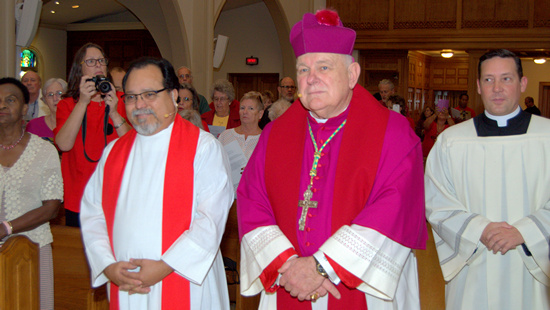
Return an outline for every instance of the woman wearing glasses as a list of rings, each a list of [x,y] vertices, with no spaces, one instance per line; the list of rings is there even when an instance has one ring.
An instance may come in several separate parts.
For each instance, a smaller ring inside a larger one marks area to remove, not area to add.
[[[191,84],[183,82],[178,90],[178,99],[177,104],[178,114],[185,119],[186,119],[201,129],[209,132],[208,125],[205,121],[201,119],[201,116],[199,112],[200,102],[199,96],[197,92]]]
[[[56,126],[56,115],[57,105],[63,95],[67,90],[67,84],[63,79],[57,78],[51,78],[44,83],[42,90],[43,95],[42,99],[46,104],[51,114],[33,119],[27,124],[26,129],[27,132],[34,134],[52,143],[53,145],[54,135],[53,131]]]
[[[129,131],[130,127],[127,123],[124,103],[120,98],[122,92],[116,92],[114,86],[109,82],[110,87],[104,92],[99,91],[94,78],[107,76],[107,70],[108,61],[101,47],[92,43],[87,43],[76,52],[70,73],[68,91],[58,105],[56,114],[57,126],[54,131],[56,144],[61,151],[63,151],[61,165],[64,182],[66,225],[79,227],[79,218],[80,202],[85,185],[92,174],[106,144]]]
[[[227,80],[221,79],[214,82],[211,88],[211,97],[213,101],[210,105],[211,105],[212,110],[201,115],[201,118],[209,125],[215,126],[223,130],[237,127],[241,124],[239,116],[239,102],[235,98],[235,91],[233,85]],[[211,130],[212,134],[219,135],[216,130]]]

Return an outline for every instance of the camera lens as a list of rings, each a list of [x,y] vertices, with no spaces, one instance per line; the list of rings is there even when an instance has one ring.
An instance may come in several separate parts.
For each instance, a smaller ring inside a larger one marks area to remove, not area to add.
[[[103,93],[107,93],[111,90],[111,86],[109,82],[105,80],[100,82],[96,84],[96,86],[99,92]]]

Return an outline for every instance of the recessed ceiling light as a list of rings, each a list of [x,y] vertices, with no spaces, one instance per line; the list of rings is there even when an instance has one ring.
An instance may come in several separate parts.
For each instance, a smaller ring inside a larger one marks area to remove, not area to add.
[[[453,54],[452,50],[442,50],[440,54],[443,58],[449,58],[453,57],[454,53]]]
[[[51,14],[55,14],[56,12],[53,10],[50,11]]]
[[[533,60],[535,61],[534,62],[537,64],[542,64],[546,63],[546,58],[537,58]]]
[[[55,4],[58,5],[61,3],[58,1],[56,1]]]
[[[79,8],[79,5],[73,5],[72,8],[74,9]]]

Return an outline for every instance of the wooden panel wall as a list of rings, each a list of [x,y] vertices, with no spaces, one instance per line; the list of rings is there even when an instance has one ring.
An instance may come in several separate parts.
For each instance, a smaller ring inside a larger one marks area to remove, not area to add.
[[[384,0],[356,1],[342,0],[329,0],[326,5],[330,8],[334,8],[338,11],[342,21],[350,25],[349,27],[356,29],[363,29],[386,30],[388,29],[390,15],[390,1]]]
[[[407,1],[395,1],[395,19],[393,27],[395,29],[413,29],[436,28],[456,28],[456,5],[456,0],[442,0],[438,1],[434,0],[409,0]]]
[[[528,2],[519,0],[487,0],[483,1],[471,0],[463,0],[463,28],[528,28],[529,12],[529,7]]]
[[[394,84],[397,92],[401,94],[403,89],[407,88],[408,80],[408,74],[407,51],[363,51],[360,55],[361,74],[359,83],[372,93],[378,92],[378,83],[383,79],[390,79]]]
[[[101,46],[110,60],[109,69],[118,66],[127,69],[130,63],[137,58],[144,56],[161,57],[161,54],[153,38],[147,30],[115,30],[111,31],[71,31],[67,32],[67,77],[71,68],[73,59],[76,52],[80,47],[88,42],[92,42]]]
[[[435,57],[437,58],[432,58],[431,67],[431,71],[432,75],[430,81],[430,88],[433,90],[462,90],[466,91],[468,88],[469,66],[469,62],[468,58],[461,58],[445,59]]]
[[[534,11],[533,26],[536,27],[550,27],[550,0],[534,0],[534,7],[536,8]]]
[[[550,49],[550,0],[386,0],[327,0],[327,6],[335,8],[339,13],[345,25],[357,31],[356,49],[425,49],[446,49],[476,50],[500,48],[525,49]]]

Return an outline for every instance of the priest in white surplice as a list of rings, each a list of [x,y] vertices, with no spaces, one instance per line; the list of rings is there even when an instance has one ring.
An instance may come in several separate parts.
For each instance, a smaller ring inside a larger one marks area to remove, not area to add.
[[[523,112],[519,106],[520,97],[527,84],[527,80],[522,73],[521,60],[508,50],[495,50],[487,53],[480,58],[478,88],[485,110],[481,115],[445,130],[438,138],[427,159],[425,180],[427,217],[434,230],[434,236],[446,286],[446,309],[461,309],[524,309],[535,310],[550,309],[548,291],[550,271],[549,249],[550,215],[550,120]]]
[[[177,113],[178,79],[171,64],[165,60],[146,58],[132,64],[123,80],[124,100],[128,117],[135,129],[107,146],[97,168],[86,187],[81,206],[82,231],[94,288],[110,281],[110,309],[229,309],[229,301],[224,268],[219,246],[224,230],[229,209],[233,200],[233,189],[229,176],[229,163],[221,145],[214,137],[182,119]]]

